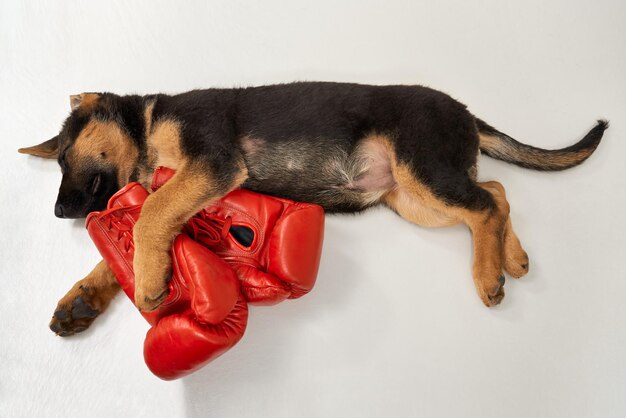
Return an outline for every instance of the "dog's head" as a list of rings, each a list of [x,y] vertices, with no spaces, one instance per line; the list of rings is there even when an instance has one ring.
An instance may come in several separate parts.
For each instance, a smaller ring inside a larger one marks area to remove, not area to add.
[[[89,212],[106,208],[107,201],[117,190],[130,181],[137,166],[143,131],[143,120],[137,96],[119,96],[108,93],[85,93],[70,97],[72,112],[65,121],[60,133],[51,139],[35,146],[18,149],[19,152],[44,158],[57,159],[63,174],[58,196],[55,206],[55,216],[62,218],[76,218],[85,217]]]

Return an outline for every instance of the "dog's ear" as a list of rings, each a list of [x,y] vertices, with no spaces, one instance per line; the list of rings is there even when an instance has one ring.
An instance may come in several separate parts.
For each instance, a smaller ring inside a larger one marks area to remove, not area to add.
[[[97,101],[100,96],[98,93],[82,93],[75,95],[70,95],[70,106],[72,111],[76,109],[81,106],[89,106],[93,105]]]
[[[79,107],[82,100],[81,95],[79,94],[77,95],[70,95],[70,104],[71,110],[74,110]]]
[[[38,145],[33,146],[25,148],[18,149],[18,153],[27,154],[48,159],[56,159],[58,156],[58,149],[59,145],[58,136],[56,136]]]

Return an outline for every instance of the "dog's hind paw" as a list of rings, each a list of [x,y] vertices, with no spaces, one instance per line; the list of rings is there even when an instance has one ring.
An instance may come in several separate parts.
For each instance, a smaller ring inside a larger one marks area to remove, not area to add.
[[[504,289],[505,278],[502,274],[496,279],[488,281],[476,281],[476,287],[479,295],[484,304],[488,307],[492,307],[500,304],[503,299],[505,295]]]
[[[504,266],[505,271],[513,278],[520,278],[527,274],[529,269],[529,259],[525,251],[522,250],[515,253],[510,253],[505,255]]]

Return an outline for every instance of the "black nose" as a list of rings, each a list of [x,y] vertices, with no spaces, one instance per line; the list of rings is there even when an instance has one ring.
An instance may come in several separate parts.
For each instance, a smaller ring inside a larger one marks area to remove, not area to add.
[[[62,204],[58,203],[56,203],[55,206],[55,216],[59,218],[64,218],[64,209]]]

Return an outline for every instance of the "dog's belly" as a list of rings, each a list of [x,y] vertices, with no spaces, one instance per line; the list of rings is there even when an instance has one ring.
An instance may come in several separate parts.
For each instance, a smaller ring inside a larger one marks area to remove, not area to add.
[[[276,143],[248,136],[241,139],[241,144],[244,151],[249,177],[244,184],[245,188],[255,191],[298,201],[319,204],[329,212],[349,212],[358,211],[379,203],[382,197],[397,185],[392,177],[390,156],[385,144],[384,138],[373,136],[362,139],[352,150],[347,150],[342,141],[305,139],[295,139]]]

